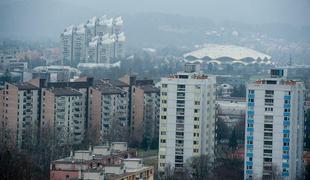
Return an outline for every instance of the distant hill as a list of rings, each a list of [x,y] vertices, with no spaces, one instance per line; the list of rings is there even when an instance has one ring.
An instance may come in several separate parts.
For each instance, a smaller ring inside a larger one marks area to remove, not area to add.
[[[293,26],[286,24],[279,24],[275,23],[256,25],[252,25],[239,22],[228,21],[226,22],[215,22],[206,18],[186,17],[177,15],[154,13],[140,13],[138,14],[122,14],[124,21],[124,28],[127,38],[127,46],[140,48],[145,47],[158,48],[171,47],[186,47],[192,49],[196,46],[204,43],[233,44],[251,48],[269,54],[275,59],[284,62],[288,61],[290,55],[300,62],[305,62],[309,61],[310,35],[310,26],[301,27]],[[49,39],[55,41],[59,41],[59,36],[65,27],[74,24],[78,24],[84,22],[89,18],[93,16],[100,16],[106,14],[111,16],[120,15],[108,13],[109,8],[105,7],[94,9],[70,4],[65,1],[19,0],[13,0],[9,3],[0,3],[0,40],[4,38],[26,40],[41,40]]]

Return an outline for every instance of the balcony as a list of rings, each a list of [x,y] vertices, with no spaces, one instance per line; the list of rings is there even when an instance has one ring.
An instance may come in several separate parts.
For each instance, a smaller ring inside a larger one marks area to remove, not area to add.
[[[268,98],[269,99],[274,97],[274,94],[265,94],[265,98]]]
[[[274,106],[274,104],[273,103],[269,103],[265,102],[265,106]]]
[[[272,149],[272,145],[264,145],[264,149]]]
[[[264,157],[272,157],[272,154],[268,153],[264,153],[263,156]]]
[[[289,95],[285,95],[284,98],[286,100],[290,100],[291,98],[291,96]]]

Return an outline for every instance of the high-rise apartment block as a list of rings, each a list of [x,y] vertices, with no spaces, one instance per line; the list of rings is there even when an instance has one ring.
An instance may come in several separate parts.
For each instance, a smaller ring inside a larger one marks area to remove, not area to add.
[[[85,98],[86,94],[74,89],[67,87],[62,88],[56,88],[44,90],[42,94],[42,110],[41,127],[41,134],[54,128],[53,134],[57,145],[72,145],[79,144],[83,141],[84,137],[85,126]]]
[[[283,179],[297,179],[302,176],[303,168],[303,141],[304,113],[303,109],[304,97],[304,85],[300,82],[286,79],[286,71],[279,69],[272,69],[270,78],[262,79],[248,85],[247,90],[247,101],[246,123],[245,142],[244,179],[250,179],[273,178],[275,177]]]
[[[132,92],[132,107],[133,105],[132,113],[131,130],[132,134],[131,139],[136,143],[140,143],[144,142],[146,147],[149,148],[155,145],[157,146],[158,140],[159,119],[160,105],[160,89],[152,85],[134,85]]]
[[[92,101],[91,110],[91,130],[94,134],[93,135],[99,142],[104,143],[110,143],[112,139],[116,138],[116,140],[121,140],[117,138],[123,134],[126,134],[126,132],[116,132],[121,131],[120,127],[128,127],[128,91],[104,81],[99,81],[94,88],[91,89],[91,103]]]
[[[213,161],[214,160],[215,130],[215,78],[199,73],[196,65],[192,64],[187,64],[184,72],[161,79],[161,100],[160,105],[159,154],[159,170],[163,171],[166,166],[170,164],[173,167],[177,168],[182,167],[187,160],[193,156],[206,155]]]
[[[110,63],[110,59],[118,59],[124,57],[124,43],[126,39],[125,35],[122,31],[123,21],[121,17],[113,18],[109,18],[106,16],[99,17],[101,18],[94,17],[88,20],[85,24],[81,24],[77,26],[71,26],[67,27],[61,35],[63,58],[63,63],[73,65],[75,66],[79,63]]]
[[[3,107],[0,118],[2,123],[2,131],[5,131],[5,136],[12,146],[21,149],[27,149],[34,145],[38,144],[38,126],[37,126],[40,121],[40,93],[39,88],[29,83],[23,83],[15,85],[9,83],[5,83],[4,89],[2,89],[2,98],[0,101]]]

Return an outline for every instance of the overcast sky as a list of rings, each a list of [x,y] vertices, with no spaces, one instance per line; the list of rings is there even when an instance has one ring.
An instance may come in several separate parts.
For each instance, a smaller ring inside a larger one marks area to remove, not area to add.
[[[40,0],[43,1],[58,1],[82,6],[86,6],[92,9],[103,10],[109,13],[126,13],[149,12],[158,12],[176,14],[190,16],[207,17],[216,20],[229,20],[238,21],[255,24],[260,23],[278,22],[299,25],[310,25],[310,0]],[[33,0],[0,0],[0,5],[3,5],[20,1],[35,1]],[[44,7],[33,7],[36,8],[46,8]]]
[[[66,1],[71,3],[75,3],[80,5],[98,9],[100,8],[119,13],[144,12],[156,12],[169,13],[190,16],[208,17],[209,18],[219,20],[228,20],[241,21],[254,24],[259,23],[280,22],[301,25],[310,25],[310,0],[57,0],[60,1]]]

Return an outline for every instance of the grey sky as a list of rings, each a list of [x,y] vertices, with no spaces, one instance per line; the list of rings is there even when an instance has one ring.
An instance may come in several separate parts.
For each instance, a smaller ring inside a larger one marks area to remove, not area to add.
[[[310,25],[310,0],[57,0],[60,1],[66,1],[70,3],[74,3],[96,9],[101,9],[118,13],[155,12],[169,13],[190,16],[208,17],[209,18],[219,20],[227,20],[240,21],[254,24],[259,23],[279,22],[284,23],[300,25]]]
[[[60,3],[74,4],[80,6],[88,7],[91,9],[101,10],[110,13],[126,13],[149,12],[158,12],[176,14],[190,16],[206,17],[217,20],[229,20],[238,21],[255,24],[260,23],[278,22],[299,25],[310,25],[310,0],[40,0],[43,1],[57,1]],[[0,5],[4,6],[7,4],[22,2],[30,2],[36,0],[0,0]],[[37,7],[33,8],[45,8],[47,7]]]

